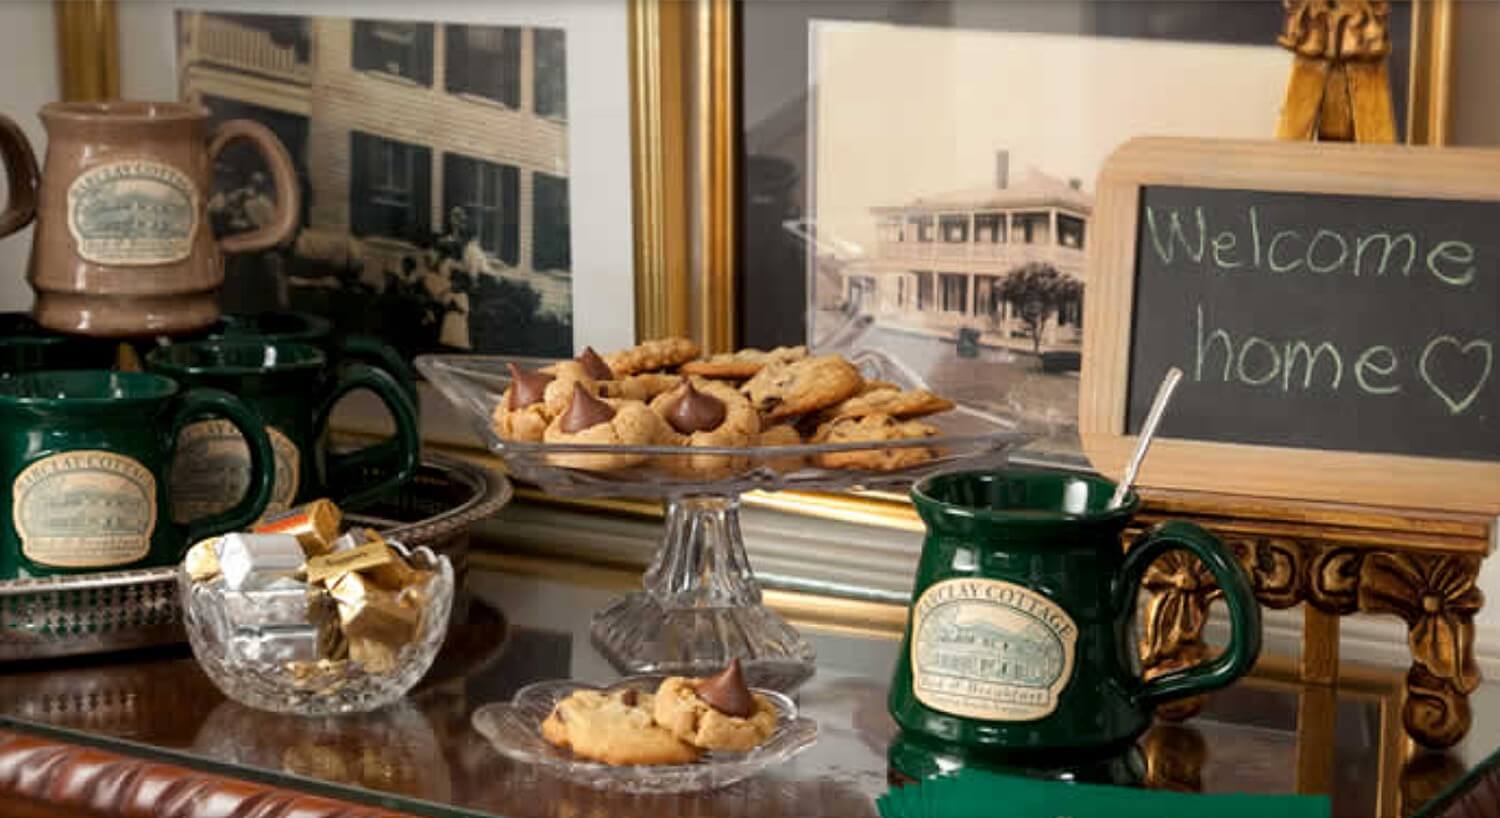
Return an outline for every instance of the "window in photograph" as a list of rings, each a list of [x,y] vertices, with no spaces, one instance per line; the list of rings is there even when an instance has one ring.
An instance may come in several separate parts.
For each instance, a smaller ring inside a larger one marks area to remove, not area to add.
[[[933,239],[933,216],[926,214],[910,215],[907,220],[911,228],[908,233],[908,241],[914,240],[921,243],[930,243]]]
[[[998,213],[980,213],[975,215],[974,221],[975,239],[976,243],[1003,243],[1006,239],[1004,225],[1004,214]]]
[[[904,309],[908,307],[910,303],[910,294],[911,286],[909,278],[902,274],[895,279],[896,287],[896,305],[897,309]]]
[[[1049,234],[1050,214],[1045,212],[1013,213],[1012,220],[1012,240],[1017,243],[1036,244],[1050,244]]]
[[[943,312],[967,313],[968,283],[968,276],[960,273],[940,273],[942,301],[941,308]]]
[[[1079,218],[1059,213],[1057,217],[1058,237],[1059,244],[1066,247],[1077,249],[1084,249],[1085,220]]]
[[[929,271],[913,271],[917,281],[917,308],[919,312],[931,310],[934,300],[934,286],[933,273]]]
[[[433,24],[386,21],[356,20],[354,24],[353,65],[356,70],[376,71],[408,79],[423,85],[431,85],[433,68]]]
[[[902,239],[902,223],[899,216],[883,216],[880,220],[878,230],[878,240],[883,243],[899,243]]]
[[[975,309],[976,315],[997,319],[1003,318],[1003,300],[1001,296],[1001,278],[997,276],[979,275],[975,277]]]
[[[467,220],[466,228],[487,254],[512,267],[519,263],[519,170],[513,166],[490,162],[453,153],[445,153],[443,161],[443,214],[452,214],[455,208],[462,208]]]
[[[463,25],[449,25],[445,27],[446,69],[445,88],[452,93],[465,93],[483,97],[513,108],[520,108],[521,29],[514,27]]]
[[[533,174],[533,268],[537,270],[571,270],[568,179],[537,172]]]
[[[534,108],[537,115],[558,118],[566,118],[566,58],[564,32],[560,29],[533,29],[534,73]]]
[[[969,241],[969,214],[946,214],[940,217],[940,230],[943,242],[952,243],[963,243]]]
[[[379,236],[406,240],[429,235],[431,220],[431,152],[428,148],[355,131],[351,133],[351,169],[350,192],[351,231],[358,236]]]

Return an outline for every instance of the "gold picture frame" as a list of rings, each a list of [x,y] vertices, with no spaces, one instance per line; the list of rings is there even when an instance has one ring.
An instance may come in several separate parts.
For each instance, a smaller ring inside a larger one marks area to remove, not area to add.
[[[729,349],[735,342],[736,228],[738,217],[735,170],[741,125],[736,99],[739,89],[737,39],[739,3],[734,0],[629,0],[629,57],[637,336],[644,338],[678,334],[694,336],[708,350]],[[1407,132],[1412,143],[1446,145],[1451,127],[1452,43],[1457,14],[1455,0],[1414,0]],[[64,99],[105,99],[119,95],[119,68],[115,0],[55,0]],[[921,525],[908,500],[892,493],[783,493],[746,495],[746,505],[840,521],[912,530]]]

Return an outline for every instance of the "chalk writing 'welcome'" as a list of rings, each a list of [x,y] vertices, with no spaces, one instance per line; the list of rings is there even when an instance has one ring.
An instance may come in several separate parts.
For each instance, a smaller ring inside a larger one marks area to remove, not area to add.
[[[1179,207],[1163,211],[1147,205],[1145,215],[1152,248],[1163,264],[1172,264],[1179,252],[1196,264],[1207,262],[1216,271],[1247,269],[1277,273],[1303,272],[1321,275],[1382,276],[1389,274],[1412,275],[1414,268],[1449,286],[1465,286],[1473,282],[1476,269],[1473,243],[1450,238],[1423,245],[1415,232],[1384,230],[1352,235],[1326,228],[1265,228],[1256,205],[1248,207],[1242,223],[1211,226],[1203,207],[1195,207],[1186,215]]]
[[[1302,391],[1345,392],[1376,398],[1398,396],[1405,388],[1403,381],[1417,383],[1452,416],[1473,410],[1489,385],[1494,367],[1494,341],[1487,337],[1464,337],[1438,327],[1417,342],[1404,345],[1375,340],[1355,346],[1339,345],[1326,338],[1231,332],[1214,324],[1202,301],[1196,302],[1188,370],[1197,382],[1218,382],[1289,393]],[[1483,264],[1473,243],[1457,238],[1425,239],[1419,230],[1387,228],[1367,231],[1269,224],[1257,206],[1243,207],[1241,218],[1215,221],[1203,206],[1162,208],[1144,207],[1144,233],[1149,239],[1149,251],[1161,265],[1211,275],[1258,272],[1274,276],[1345,276],[1351,279],[1425,276],[1442,288],[1470,288]]]

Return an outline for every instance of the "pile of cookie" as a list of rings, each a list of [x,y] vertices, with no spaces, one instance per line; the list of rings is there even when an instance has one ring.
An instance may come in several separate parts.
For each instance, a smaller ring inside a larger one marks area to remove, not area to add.
[[[493,411],[492,424],[502,440],[522,442],[736,448],[832,443],[876,443],[936,437],[938,429],[915,419],[953,409],[953,402],[924,390],[905,390],[892,383],[865,379],[854,365],[838,355],[811,356],[803,346],[766,350],[750,349],[700,358],[698,346],[686,338],[666,338],[602,356],[587,346],[578,357],[531,372],[509,363],[511,382]],[[894,471],[933,459],[937,454],[927,446],[862,448],[814,454],[813,464],[822,468]],[[688,453],[654,459],[666,470],[686,476],[709,479],[733,473],[747,466],[747,457]],[[652,458],[634,453],[550,453],[548,462],[561,466],[606,472],[641,465]],[[787,472],[802,466],[801,456],[773,458],[766,464]]]
[[[558,702],[540,726],[543,739],[580,757],[616,766],[695,763],[707,751],[747,752],[765,741],[777,728],[777,709],[765,697],[750,691],[744,680],[737,658],[719,674],[705,678],[666,677],[653,694],[630,688],[618,691],[577,690]]]

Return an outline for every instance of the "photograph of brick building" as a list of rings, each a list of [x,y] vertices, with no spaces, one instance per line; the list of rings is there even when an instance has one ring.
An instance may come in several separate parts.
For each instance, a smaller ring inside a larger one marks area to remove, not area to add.
[[[562,29],[186,11],[177,14],[178,68],[183,97],[208,107],[216,120],[244,117],[262,122],[280,137],[298,171],[303,196],[302,225],[294,241],[274,251],[227,259],[223,306],[232,311],[306,310],[326,315],[345,331],[378,333],[408,353],[443,349],[547,355],[572,354],[572,304],[565,35]],[[216,160],[211,214],[220,235],[254,228],[271,207],[271,185],[254,151],[233,145]]]

